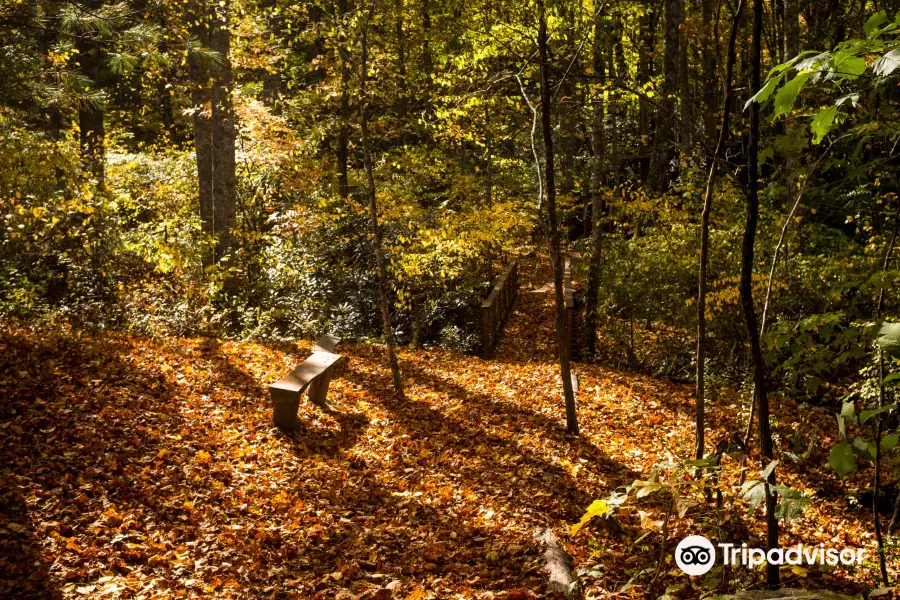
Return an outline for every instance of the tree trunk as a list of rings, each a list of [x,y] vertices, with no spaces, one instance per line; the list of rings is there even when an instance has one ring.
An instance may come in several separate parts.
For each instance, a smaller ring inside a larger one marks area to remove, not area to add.
[[[78,110],[82,167],[91,177],[95,178],[100,186],[104,186],[105,172],[105,133],[103,108],[95,103],[81,103]],[[75,37],[75,45],[78,52],[79,71],[91,84],[91,91],[96,92],[100,87],[101,51],[96,42],[89,33]],[[101,2],[97,0],[89,0],[85,5],[86,10],[95,11],[101,9]]]
[[[697,367],[696,375],[695,448],[695,458],[701,460],[705,453],[705,395],[706,307],[707,276],[709,245],[709,223],[719,163],[723,157],[725,144],[729,134],[732,97],[732,85],[734,66],[736,55],[736,39],[744,2],[739,0],[733,21],[728,45],[722,126],[710,165],[701,220],[701,244],[698,283],[698,333],[696,359]]]
[[[881,446],[884,425],[883,414],[878,414],[876,425],[874,468],[872,508],[874,525],[876,536],[879,565],[883,586],[889,586],[889,579],[886,564],[885,550],[881,520],[878,504],[878,498],[882,483]],[[891,261],[900,226],[900,203],[898,203],[898,212],[895,218],[893,234],[885,251],[882,271],[886,273]],[[885,405],[884,364],[884,356],[883,349],[879,347],[878,352],[878,374],[879,378],[878,409],[883,409]],[[875,314],[875,322],[881,321],[885,292],[883,283],[880,288]]]
[[[398,117],[406,118],[407,83],[406,80],[407,76],[405,51],[404,12],[403,0],[395,0],[395,26],[397,41],[397,108]]]
[[[193,106],[192,122],[199,191],[199,209],[202,230],[205,235],[211,238],[214,234],[213,184],[213,172],[212,126],[210,101],[209,73],[195,52],[188,52],[188,68],[191,85],[191,102]],[[190,6],[189,20],[192,24],[192,33],[203,47],[209,47],[209,38],[206,13],[198,5],[199,0],[195,0]],[[206,267],[214,262],[214,251],[204,254],[203,263]]]
[[[650,163],[649,184],[654,191],[661,192],[667,191],[670,179],[669,175],[670,163],[674,153],[674,138],[676,113],[674,109],[679,87],[680,54],[679,50],[680,28],[683,19],[682,0],[664,0],[665,29],[664,34],[663,69],[663,87],[659,96],[658,109],[654,132]]]
[[[740,283],[740,294],[750,345],[753,379],[757,397],[760,445],[762,467],[766,468],[773,459],[773,447],[769,416],[769,407],[765,377],[765,367],[761,350],[759,333],[752,292],[755,238],[759,214],[758,181],[759,119],[759,104],[754,102],[750,107],[750,128],[748,162],[748,184],[745,227],[742,244]],[[761,46],[763,13],[762,0],[754,0],[754,15],[752,45],[750,95],[756,94],[760,88]],[[774,467],[765,483],[767,538],[767,550],[778,548],[779,526],[775,513],[777,502],[777,496],[773,488],[776,482]],[[779,565],[767,564],[767,584],[770,589],[777,589],[780,582]]]
[[[372,9],[370,5],[366,16],[362,19],[361,26],[360,107],[360,118],[364,163],[367,181],[367,190],[371,231],[376,262],[383,330],[395,391],[402,395],[403,391],[401,376],[397,357],[389,307],[389,288],[381,228],[378,219],[376,192],[368,133],[367,63],[368,55],[367,30]]]
[[[429,0],[422,0],[422,22],[423,36],[422,59],[422,68],[425,79],[425,105],[427,110],[430,110],[432,104],[430,94],[431,94],[433,77],[433,61],[430,44],[431,28],[431,22],[430,5]]]
[[[680,133],[679,147],[686,153],[692,149],[692,109],[693,103],[690,91],[690,73],[688,63],[688,48],[685,24],[686,13],[685,0],[679,0],[678,5],[679,39],[678,67],[679,111],[680,123],[678,129]]]
[[[702,0],[702,20],[704,24],[702,47],[702,64],[704,85],[703,100],[703,112],[704,142],[706,153],[716,145],[716,91],[717,87],[716,56],[715,46],[717,42],[715,35],[714,21],[714,0]]]
[[[641,33],[637,74],[637,80],[640,90],[644,88],[649,81],[653,73],[654,18],[653,9],[649,9],[639,20]],[[649,143],[651,124],[651,111],[650,104],[645,94],[641,94],[639,98],[639,113],[638,128],[640,155],[647,155],[650,151]]]
[[[350,71],[348,52],[346,45],[346,41],[342,39],[338,42],[340,45],[339,50],[341,66],[340,96],[339,105],[339,122],[337,136],[337,145],[336,156],[338,175],[338,190],[341,198],[347,199],[349,192],[348,170],[349,154],[349,131],[350,109],[349,91]],[[347,0],[338,0],[338,15],[341,31],[346,25],[345,21],[348,11]]]
[[[212,68],[212,87],[211,91],[212,113],[212,138],[213,156],[212,160],[214,228],[216,239],[215,261],[228,260],[234,240],[232,232],[235,226],[236,204],[236,171],[235,143],[236,135],[232,96],[233,87],[232,70],[230,60],[230,35],[228,27],[230,0],[223,0],[218,5],[212,4],[210,10],[210,48],[219,54],[220,61]]]
[[[603,170],[605,155],[604,124],[604,115],[605,109],[603,99],[604,90],[595,90],[593,92],[593,115],[591,133],[593,152],[591,167],[591,249],[586,296],[584,342],[587,359],[592,360],[596,353],[596,320],[600,281],[602,233],[601,220],[604,211],[601,186],[603,182]],[[603,30],[603,18],[599,12],[595,17],[595,23],[593,53],[593,71],[595,84],[605,84],[606,72],[603,52],[605,45]]]
[[[556,198],[554,176],[554,163],[551,114],[551,103],[549,83],[549,70],[546,21],[544,0],[539,0],[539,27],[538,40],[540,59],[541,103],[541,116],[545,153],[545,171],[547,206],[547,236],[553,270],[556,312],[556,325],[560,359],[560,370],[565,401],[567,429],[570,433],[578,435],[578,428],[575,401],[570,369],[570,345],[567,340],[566,312],[563,291],[563,267],[556,210]]]
[[[563,110],[558,111],[560,132],[559,139],[562,158],[561,164],[562,178],[560,192],[565,196],[570,196],[574,189],[574,158],[576,147],[575,131],[577,111],[570,108],[574,105],[574,86],[571,76],[565,76],[558,91]],[[560,8],[565,25],[564,30],[564,41],[566,50],[562,56],[576,55],[577,45],[573,12],[567,3],[561,3]],[[566,60],[564,66],[568,66],[570,61]]]
[[[799,19],[798,0],[783,0],[783,60],[790,60],[799,54],[800,48],[800,34]]]
[[[262,99],[268,107],[272,107],[274,113],[280,112],[279,100],[284,83],[281,75],[276,66],[274,72],[266,70],[263,76],[263,88]],[[266,17],[266,37],[275,40],[279,38],[282,32],[283,22],[283,17],[276,12],[276,0],[261,0],[259,7]]]

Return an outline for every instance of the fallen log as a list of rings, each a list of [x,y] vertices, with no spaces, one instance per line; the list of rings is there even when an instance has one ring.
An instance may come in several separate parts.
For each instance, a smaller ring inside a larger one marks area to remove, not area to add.
[[[790,589],[785,588],[780,590],[751,590],[739,592],[734,595],[728,595],[716,596],[713,600],[863,600],[860,595],[852,596],[824,590],[812,590]]]
[[[576,578],[572,575],[572,559],[564,549],[559,545],[551,529],[547,527],[544,531],[536,530],[534,534],[535,540],[544,545],[544,552],[543,556],[545,563],[543,570],[549,573],[548,592],[552,594],[561,593],[567,598],[575,598],[577,594]]]

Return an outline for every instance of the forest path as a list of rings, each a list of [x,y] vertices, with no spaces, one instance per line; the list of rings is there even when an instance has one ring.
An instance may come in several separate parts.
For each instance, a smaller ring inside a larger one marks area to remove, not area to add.
[[[511,363],[555,364],[558,357],[558,346],[555,325],[555,300],[552,269],[547,256],[538,253],[538,257],[521,258],[519,268],[520,288],[513,310],[509,317],[492,358],[497,361]]]
[[[17,553],[6,565],[38,597],[55,597],[49,587],[73,596],[77,585],[98,598],[113,585],[155,599],[179,594],[200,597],[352,598],[396,580],[402,599],[421,587],[425,598],[534,598],[547,585],[533,531],[550,526],[581,568],[603,562],[605,576],[594,589],[618,590],[634,571],[655,565],[654,545],[635,550],[631,542],[643,535],[641,518],[622,517],[624,531],[614,535],[598,527],[586,527],[574,541],[566,533],[591,501],[604,497],[617,486],[648,475],[658,461],[691,454],[693,441],[691,387],[577,362],[579,438],[567,434],[557,365],[549,266],[527,258],[521,265],[522,289],[495,357],[489,361],[439,348],[399,350],[406,397],[394,394],[382,346],[346,343],[339,347],[349,365],[332,383],[328,411],[302,401],[299,432],[285,433],[272,426],[268,385],[308,355],[312,342],[257,343],[114,333],[93,336],[71,329],[0,328],[0,482],[0,526],[16,534]],[[739,416],[738,406],[720,401],[709,420],[719,436],[721,415]],[[847,536],[840,519],[822,520],[825,536]]]

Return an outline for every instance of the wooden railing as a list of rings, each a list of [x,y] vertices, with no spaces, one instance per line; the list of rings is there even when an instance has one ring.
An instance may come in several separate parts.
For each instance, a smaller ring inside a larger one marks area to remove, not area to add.
[[[565,338],[566,342],[565,347],[568,353],[568,357],[571,361],[573,354],[574,331],[573,331],[575,307],[571,276],[571,259],[566,259],[564,265],[564,290],[565,312]]]
[[[500,334],[514,303],[518,293],[518,261],[514,259],[508,265],[496,283],[488,297],[482,304],[483,330],[483,356],[488,357],[495,348]]]

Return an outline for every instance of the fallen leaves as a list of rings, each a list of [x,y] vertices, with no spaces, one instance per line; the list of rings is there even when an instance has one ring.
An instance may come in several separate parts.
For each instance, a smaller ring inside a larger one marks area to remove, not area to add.
[[[691,388],[578,362],[580,439],[565,433],[552,324],[552,293],[522,293],[493,361],[435,349],[400,352],[408,399],[400,400],[392,392],[380,347],[345,343],[340,350],[350,358],[348,369],[331,383],[329,412],[302,401],[299,432],[287,434],[273,427],[267,385],[308,354],[310,344],[222,342],[208,339],[149,339],[119,333],[94,337],[72,330],[35,332],[10,326],[0,331],[0,457],[4,486],[0,486],[0,596],[169,597],[387,598],[534,598],[542,594],[546,584],[532,532],[539,527],[580,534],[566,546],[578,565],[596,565],[595,549],[603,547],[603,589],[619,589],[636,569],[655,564],[656,553],[631,547],[641,534],[639,514],[618,515],[626,529],[597,527],[589,518],[607,511],[597,500],[672,455],[689,456],[693,441]],[[823,539],[864,539],[833,499],[809,513]],[[710,424],[720,430],[734,425],[736,409],[711,407]],[[550,275],[540,270],[522,285],[543,284]],[[658,530],[659,515],[647,508],[645,521]],[[787,468],[779,477],[797,478]]]

